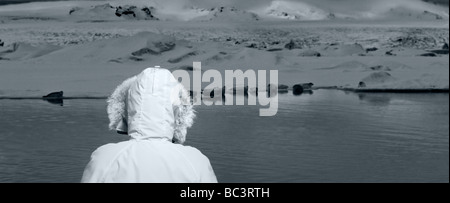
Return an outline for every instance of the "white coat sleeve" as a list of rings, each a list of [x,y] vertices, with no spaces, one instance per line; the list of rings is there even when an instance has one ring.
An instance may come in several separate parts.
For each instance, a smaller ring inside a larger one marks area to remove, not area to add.
[[[90,161],[87,165],[84,171],[81,183],[104,183],[106,176],[109,172],[111,166],[110,166],[112,162],[117,155],[117,154],[123,146],[123,144],[109,144],[101,147],[96,150],[92,153]]]
[[[215,174],[211,164],[210,163],[209,159],[205,156],[205,166],[204,171],[200,173],[200,182],[203,183],[218,183],[218,181]]]

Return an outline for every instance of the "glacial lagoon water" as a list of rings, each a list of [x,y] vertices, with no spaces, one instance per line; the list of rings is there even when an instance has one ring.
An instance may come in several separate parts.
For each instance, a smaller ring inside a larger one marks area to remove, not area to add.
[[[397,182],[449,182],[449,94],[404,94],[382,93],[361,94],[331,90],[319,90],[311,94],[295,96],[290,93],[279,95],[279,111],[275,117],[258,117],[260,106],[197,106],[198,117],[193,128],[188,131],[187,144],[196,147],[209,157],[220,182]],[[90,155],[97,147],[107,143],[125,141],[127,137],[108,131],[107,125],[106,104],[104,100],[65,100],[63,106],[53,104],[39,100],[0,100],[0,182],[79,182]]]

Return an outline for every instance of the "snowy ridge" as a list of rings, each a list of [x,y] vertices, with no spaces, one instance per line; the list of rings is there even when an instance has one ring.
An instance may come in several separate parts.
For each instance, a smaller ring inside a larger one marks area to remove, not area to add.
[[[331,14],[319,8],[309,4],[301,2],[274,1],[267,7],[255,12],[259,13],[262,16],[269,18],[274,18],[290,20],[324,20]]]
[[[310,21],[340,19],[349,20],[382,20],[399,19],[422,20],[449,20],[449,12],[447,7],[442,6],[427,2],[419,1],[398,0],[394,1],[382,0],[370,2],[367,8],[356,8],[351,7],[344,9],[339,6],[326,5],[321,1],[313,1],[309,0],[297,1],[282,0],[266,1],[260,5],[252,7],[243,7],[228,5],[222,5],[226,3],[219,3],[215,6],[201,5],[192,0],[185,1],[177,0],[168,1],[158,0],[101,0],[99,1],[75,1],[53,2],[42,2],[14,5],[0,6],[0,16],[5,15],[29,15],[37,17],[62,17],[83,18],[91,20],[107,19],[112,20],[124,19],[153,20],[157,19],[175,21],[231,21],[282,20]],[[126,14],[118,16],[117,11],[120,6]]]
[[[236,8],[232,7],[215,7],[217,8],[205,9],[196,9],[200,12],[198,13],[202,13],[207,14],[193,19],[193,21],[221,21],[225,22],[234,21],[258,21],[260,17],[256,14],[251,12],[240,10]]]
[[[393,2],[377,1],[378,3],[372,5],[370,9],[365,10],[349,9],[344,11],[341,9],[336,9],[332,7],[326,7],[322,5],[318,6],[314,5],[312,1],[298,2],[277,0],[271,2],[268,6],[255,9],[254,12],[267,18],[277,19],[296,20],[310,21],[319,20],[344,19],[364,19],[368,20],[389,19],[400,19],[398,18],[417,20],[448,20],[449,16],[448,9],[444,7],[424,2],[412,2],[406,3],[402,0]]]

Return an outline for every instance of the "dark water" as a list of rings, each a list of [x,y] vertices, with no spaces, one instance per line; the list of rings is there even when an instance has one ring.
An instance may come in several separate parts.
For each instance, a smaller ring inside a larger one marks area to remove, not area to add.
[[[198,107],[198,118],[194,127],[188,133],[188,144],[197,147],[210,158],[219,181],[224,182],[449,182],[449,94],[358,94],[336,91],[320,90],[311,95],[293,96],[289,94],[280,96],[279,111],[276,117],[258,117],[258,107],[240,106]],[[78,182],[93,150],[106,143],[126,140],[126,138],[107,130],[107,119],[104,100],[66,100],[63,107],[36,100],[0,100],[0,182]]]

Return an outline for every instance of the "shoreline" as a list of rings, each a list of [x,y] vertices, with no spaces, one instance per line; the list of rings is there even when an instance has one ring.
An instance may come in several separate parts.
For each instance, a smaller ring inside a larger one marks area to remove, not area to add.
[[[319,90],[333,90],[346,92],[361,93],[368,93],[377,94],[381,93],[410,94],[446,94],[450,93],[449,89],[356,89],[350,88],[328,87],[318,87],[311,90],[313,92]],[[32,96],[0,96],[0,100],[45,100],[43,101],[51,100],[49,101],[56,100],[104,100],[108,99],[108,96],[74,96],[58,98],[47,98]],[[281,95],[285,95],[289,93],[293,93],[292,89],[287,90],[289,91],[284,91],[277,93]],[[237,96],[234,93],[233,96]],[[308,93],[303,93],[306,94]]]
[[[2,96],[1,98],[0,96],[0,100],[45,100],[43,101],[48,100],[101,100],[109,98],[104,96],[96,97],[85,96],[79,97],[69,97],[55,98],[51,98],[33,97],[14,97]]]
[[[339,89],[339,87],[338,90],[355,92],[356,93],[397,93],[412,94],[431,93],[448,93],[450,92],[449,89],[362,89],[346,88]]]

